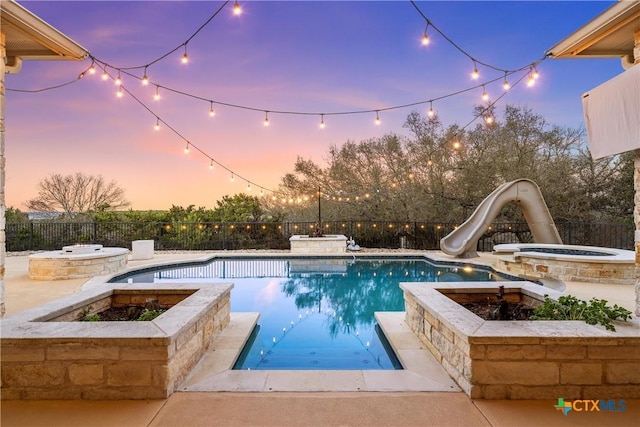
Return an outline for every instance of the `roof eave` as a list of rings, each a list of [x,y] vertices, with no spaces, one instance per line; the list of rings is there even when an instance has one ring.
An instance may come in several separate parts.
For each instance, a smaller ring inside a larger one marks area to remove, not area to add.
[[[58,30],[35,15],[28,10],[12,0],[0,2],[2,25],[9,25],[28,35],[44,47],[52,52],[33,54],[17,52],[7,52],[7,56],[17,56],[25,60],[81,60],[86,59],[89,55],[89,51]]]
[[[571,34],[548,50],[546,55],[555,58],[575,58],[584,50],[590,46],[594,41],[600,39],[631,20],[640,18],[640,2],[636,1],[625,1],[623,0],[616,3],[592,20]],[[589,55],[589,57],[610,58],[623,56],[627,53],[619,53],[608,52],[608,53]]]

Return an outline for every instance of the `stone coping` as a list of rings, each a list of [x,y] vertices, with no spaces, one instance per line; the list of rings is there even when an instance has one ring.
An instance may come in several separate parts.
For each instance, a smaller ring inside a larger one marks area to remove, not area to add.
[[[45,260],[43,259],[62,260],[68,259],[73,260],[84,260],[111,257],[111,256],[128,254],[129,252],[128,248],[108,247],[104,247],[99,251],[95,251],[87,253],[70,253],[62,251],[53,251],[41,252],[29,255],[29,259]]]
[[[616,332],[608,331],[602,326],[590,325],[582,321],[485,321],[448,297],[439,290],[455,293],[497,293],[499,286],[504,286],[506,292],[520,292],[533,298],[543,301],[545,294],[554,299],[567,294],[529,282],[444,282],[442,283],[400,283],[401,288],[412,295],[423,304],[431,308],[442,316],[441,321],[458,330],[469,337],[470,342],[479,342],[486,337],[503,337],[513,339],[513,344],[526,341],[537,342],[546,337],[563,338],[579,338],[585,340],[595,340],[617,338],[640,338],[640,320],[636,316],[627,322],[615,321]]]
[[[166,341],[195,322],[197,317],[203,310],[216,303],[219,296],[231,290],[232,284],[181,283],[161,284],[135,284],[113,283],[79,292],[39,306],[9,316],[0,320],[3,341],[14,339],[18,340],[31,339],[87,338],[106,339],[143,339]],[[194,292],[183,300],[152,321],[130,322],[53,322],[47,321],[73,309],[88,305],[113,294],[115,290],[136,291],[166,291],[177,290]]]
[[[635,252],[621,249],[574,245],[544,244],[501,244],[494,246],[493,251],[497,254],[513,255],[514,257],[525,256],[532,258],[539,258],[559,260],[606,263],[635,263]],[[548,253],[533,251],[526,251],[530,248],[543,248],[556,249],[579,250],[598,252],[608,254],[603,256],[578,255],[564,254]]]
[[[344,235],[324,235],[320,237],[312,237],[308,235],[293,235],[288,239],[291,241],[304,241],[308,240],[317,241],[345,241],[346,243],[347,237]]]

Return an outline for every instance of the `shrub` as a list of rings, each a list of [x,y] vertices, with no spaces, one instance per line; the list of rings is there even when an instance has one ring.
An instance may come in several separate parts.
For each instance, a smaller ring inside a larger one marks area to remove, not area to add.
[[[543,304],[535,308],[534,312],[530,319],[533,320],[582,320],[591,325],[602,324],[607,330],[616,331],[612,322],[615,320],[621,320],[625,321],[631,318],[631,312],[617,305],[611,307],[607,305],[607,301],[592,298],[588,303],[573,296],[569,295],[559,297],[557,301],[552,299],[547,295],[545,295]]]

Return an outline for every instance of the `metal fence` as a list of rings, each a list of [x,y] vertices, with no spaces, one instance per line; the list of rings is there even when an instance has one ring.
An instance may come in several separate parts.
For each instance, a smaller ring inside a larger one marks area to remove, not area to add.
[[[130,249],[133,240],[154,240],[155,250],[223,250],[252,249],[290,249],[289,238],[297,234],[308,234],[315,229],[315,222],[260,222],[154,223],[96,222],[86,223],[35,221],[30,222],[6,224],[7,251],[57,250],[67,245],[82,243],[93,243],[111,247],[125,247]],[[379,248],[398,248],[428,250],[438,250],[440,239],[453,230],[458,224],[430,222],[355,221],[329,221],[322,224],[323,234],[342,234],[352,237],[360,247]],[[563,222],[555,224],[565,244],[588,245],[634,250],[634,226],[630,224],[610,223]],[[478,242],[478,251],[491,251],[495,244],[532,242],[532,236],[527,223],[495,223],[490,226]]]

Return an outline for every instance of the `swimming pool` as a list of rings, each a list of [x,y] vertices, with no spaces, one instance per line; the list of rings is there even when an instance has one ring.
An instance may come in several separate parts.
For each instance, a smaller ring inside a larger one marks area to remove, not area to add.
[[[402,369],[381,332],[375,325],[374,311],[404,311],[404,301],[399,282],[478,281],[504,280],[490,270],[458,265],[436,265],[424,258],[309,258],[235,258],[215,258],[205,263],[190,263],[176,267],[151,268],[115,277],[109,282],[159,283],[204,281],[209,282],[234,282],[231,298],[231,310],[235,312],[260,312],[259,323],[233,369],[360,370],[377,370]]]

